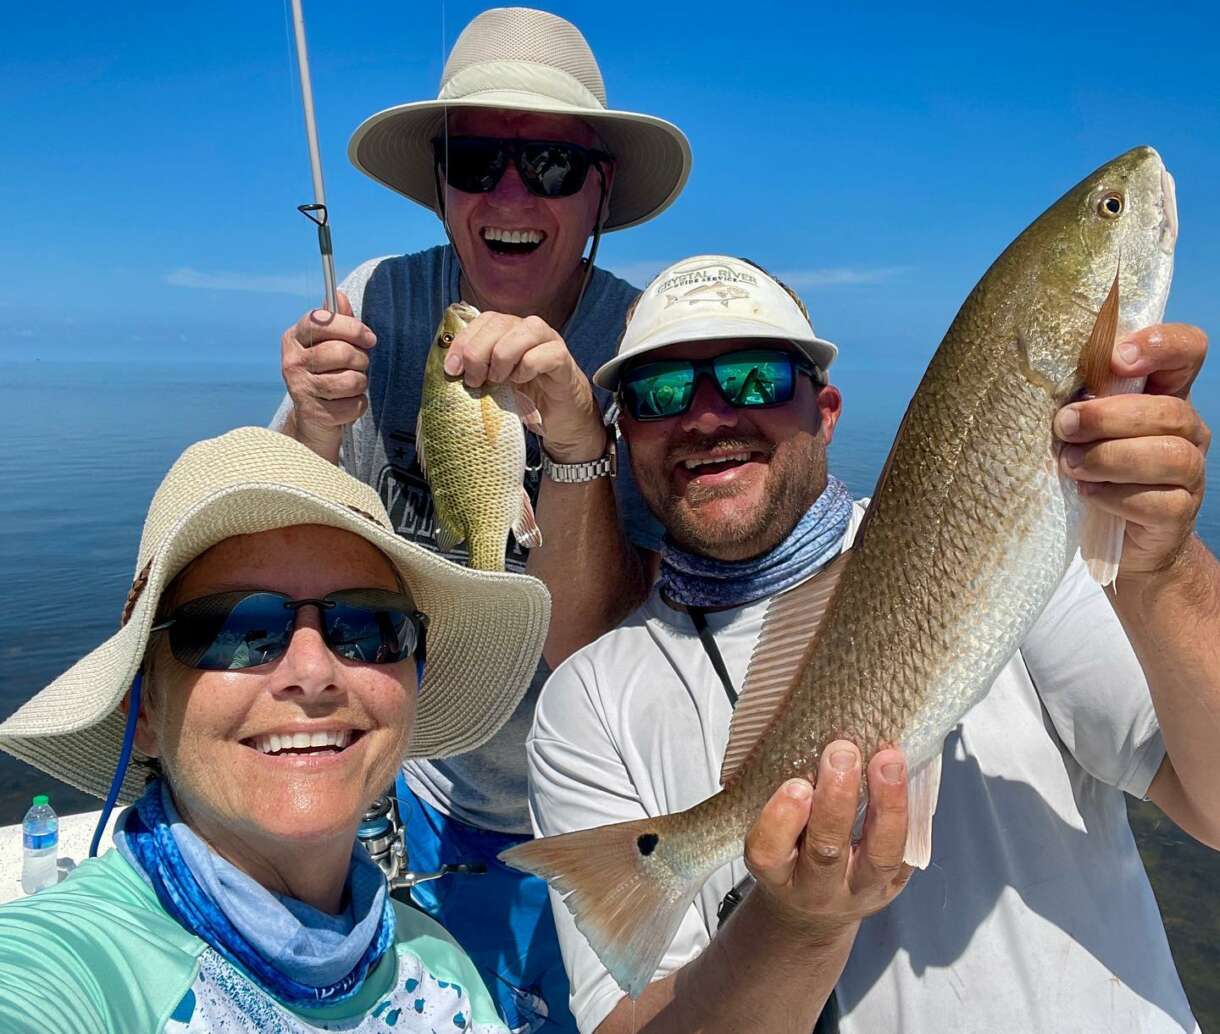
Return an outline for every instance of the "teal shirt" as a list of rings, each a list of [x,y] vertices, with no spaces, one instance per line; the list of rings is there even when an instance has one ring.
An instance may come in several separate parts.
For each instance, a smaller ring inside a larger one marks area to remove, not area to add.
[[[206,1031],[294,1034],[338,1029],[354,1032],[507,1034],[470,959],[444,929],[422,913],[394,901],[397,918],[395,945],[370,973],[358,995],[341,1005],[304,1010],[290,1008],[267,994],[246,974],[168,916],[141,875],[113,849],[100,858],[84,862],[62,884],[0,907],[0,1030],[8,1034],[64,1034],[195,1034]]]

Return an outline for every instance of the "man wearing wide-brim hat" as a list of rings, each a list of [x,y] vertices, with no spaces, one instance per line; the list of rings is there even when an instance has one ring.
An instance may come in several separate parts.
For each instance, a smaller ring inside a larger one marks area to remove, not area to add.
[[[524,1027],[533,1012],[549,1011],[548,1029],[573,1029],[543,884],[511,874],[495,862],[496,853],[529,835],[524,741],[547,669],[610,628],[644,597],[649,553],[660,546],[659,530],[617,463],[601,416],[610,395],[591,386],[587,375],[611,357],[637,289],[593,264],[601,234],[646,222],[674,202],[690,173],[691,151],[683,132],[661,118],[611,109],[596,60],[578,29],[560,17],[524,8],[501,8],[479,14],[460,34],[445,66],[437,99],[392,106],[368,118],[353,135],[348,155],[360,171],[440,216],[449,244],[361,265],[342,284],[341,313],[309,312],[283,335],[282,367],[290,398],[277,416],[282,429],[377,489],[400,534],[436,549],[431,496],[417,460],[415,429],[425,357],[444,308],[460,298],[484,312],[451,345],[447,369],[469,383],[512,382],[538,404],[544,429],[540,443],[531,442],[528,482],[544,544],[528,554],[509,538],[508,567],[538,575],[553,593],[553,618],[538,676],[510,723],[485,747],[459,758],[408,763],[400,789],[413,869],[480,860],[489,866],[488,876],[453,876],[419,887],[416,900],[443,920],[478,962],[523,956],[519,970],[484,972],[487,982]]]

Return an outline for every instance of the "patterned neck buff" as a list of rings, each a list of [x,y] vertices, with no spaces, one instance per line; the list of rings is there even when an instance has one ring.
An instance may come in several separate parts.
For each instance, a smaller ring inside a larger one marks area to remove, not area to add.
[[[383,874],[359,844],[354,845],[344,898],[345,912],[332,917],[296,899],[274,894],[213,852],[182,820],[165,785],[158,779],[121,819],[114,839],[121,854],[145,875],[167,913],[229,961],[245,970],[268,992],[288,1005],[311,1006],[341,1003],[357,995],[367,975],[394,941],[395,917]]]
[[[837,555],[850,521],[853,503],[846,486],[833,475],[828,477],[827,486],[787,536],[772,550],[762,556],[739,562],[727,562],[683,551],[666,538],[657,587],[667,599],[678,605],[711,608],[736,606],[776,594],[806,578],[811,572]]]

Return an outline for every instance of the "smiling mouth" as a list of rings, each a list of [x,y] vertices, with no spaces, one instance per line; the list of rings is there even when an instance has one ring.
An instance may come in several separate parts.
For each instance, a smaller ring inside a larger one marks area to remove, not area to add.
[[[481,232],[481,237],[489,249],[496,255],[525,255],[536,251],[547,238],[544,231],[533,229],[514,230],[492,227],[484,227]]]
[[[363,730],[346,729],[311,732],[281,733],[269,733],[243,740],[242,744],[266,756],[275,757],[322,757],[335,755],[343,752],[362,737]]]
[[[679,462],[676,466],[692,479],[705,475],[717,474],[751,462],[765,462],[765,456],[761,453],[743,450],[730,453],[725,453],[699,457],[691,457]]]

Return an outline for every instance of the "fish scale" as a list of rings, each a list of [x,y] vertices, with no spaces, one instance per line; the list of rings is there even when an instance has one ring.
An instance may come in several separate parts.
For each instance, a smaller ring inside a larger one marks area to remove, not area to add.
[[[931,857],[931,830],[945,736],[990,687],[1053,594],[1078,547],[1087,548],[1093,574],[1113,573],[1118,558],[1105,553],[1122,543],[1122,525],[1102,513],[1107,532],[1080,544],[1084,508],[1074,482],[1060,474],[1052,423],[1056,411],[1085,388],[1096,394],[1116,390],[1109,370],[1115,333],[1158,321],[1168,293],[1177,228],[1172,181],[1152,148],[1137,148],[1097,170],[1056,202],[1003,252],[967,298],[933,357],[904,418],[853,547],[812,578],[772,599],[747,673],[726,750],[721,792],[686,811],[546,838],[503,853],[507,863],[548,878],[607,968],[630,996],[641,994],[698,889],[716,867],[741,856],[743,837],[777,787],[792,776],[813,777],[826,744],[840,737],[856,742],[865,758],[891,743],[903,747],[911,776],[907,861],[923,867]]]

